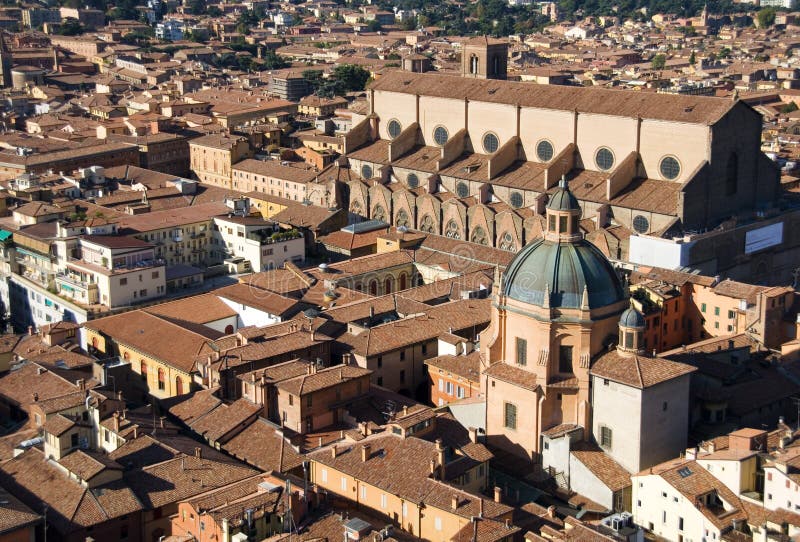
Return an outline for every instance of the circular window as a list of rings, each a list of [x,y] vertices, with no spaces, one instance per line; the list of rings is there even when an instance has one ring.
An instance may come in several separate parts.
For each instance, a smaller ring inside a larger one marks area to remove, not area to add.
[[[410,189],[414,189],[418,187],[419,185],[419,180],[417,175],[413,173],[409,173],[407,176],[407,184]]]
[[[553,146],[550,142],[546,140],[542,140],[537,144],[536,149],[536,154],[540,161],[545,162],[549,162],[553,158],[554,154],[554,150]]]
[[[512,192],[510,195],[510,203],[512,207],[517,208],[522,207],[524,202],[522,194],[518,192]]]
[[[448,133],[447,129],[442,126],[439,126],[434,129],[433,135],[434,141],[437,145],[442,146],[446,143],[449,137],[449,133]]]
[[[641,215],[636,215],[633,220],[633,228],[636,232],[641,233],[646,233],[649,229],[649,222],[647,218]]]
[[[469,189],[466,183],[462,182],[459,182],[456,187],[456,192],[458,197],[461,198],[465,198],[469,196]]]
[[[679,176],[680,172],[680,165],[677,159],[671,156],[667,156],[662,159],[659,166],[660,172],[663,177],[668,180],[674,180]]]
[[[603,171],[608,171],[613,167],[614,163],[614,156],[612,152],[607,148],[604,147],[599,149],[596,153],[595,157],[595,161],[598,168]]]
[[[371,179],[373,175],[373,171],[371,166],[366,164],[364,164],[361,168],[361,174],[364,179]]]
[[[398,121],[393,119],[393,120],[389,121],[388,126],[387,124],[387,129],[389,136],[393,139],[399,136],[402,130],[402,126]]]
[[[492,154],[498,150],[499,146],[499,142],[498,138],[495,134],[491,133],[487,133],[483,138],[483,146],[485,153]]]

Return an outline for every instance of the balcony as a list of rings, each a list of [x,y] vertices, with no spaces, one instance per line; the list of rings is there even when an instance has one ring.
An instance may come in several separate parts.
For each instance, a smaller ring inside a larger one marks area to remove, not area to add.
[[[97,284],[83,281],[78,277],[68,273],[61,272],[55,275],[55,281],[60,294],[64,296],[85,304],[95,304],[99,302],[99,292]]]

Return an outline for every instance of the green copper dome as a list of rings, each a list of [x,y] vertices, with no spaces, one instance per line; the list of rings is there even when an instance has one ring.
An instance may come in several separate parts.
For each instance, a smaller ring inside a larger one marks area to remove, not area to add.
[[[559,242],[543,239],[526,246],[517,254],[506,270],[503,291],[504,295],[519,301],[544,307],[546,291],[550,291],[549,306],[555,308],[581,308],[584,286],[588,292],[588,302],[591,309],[612,305],[625,299],[625,293],[620,280],[614,268],[602,252],[590,242],[583,240],[572,242]]]
[[[551,210],[558,211],[579,211],[581,210],[578,199],[572,193],[568,188],[568,182],[562,177],[558,185],[558,190],[552,194],[546,207]]]

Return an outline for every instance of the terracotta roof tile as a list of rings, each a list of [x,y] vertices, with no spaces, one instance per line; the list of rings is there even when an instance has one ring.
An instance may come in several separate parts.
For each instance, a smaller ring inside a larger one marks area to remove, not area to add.
[[[599,357],[594,363],[590,371],[592,375],[607,379],[630,386],[641,389],[647,388],[691,373],[697,370],[695,367],[658,357],[654,358],[632,354],[628,355],[617,350],[611,350]]]

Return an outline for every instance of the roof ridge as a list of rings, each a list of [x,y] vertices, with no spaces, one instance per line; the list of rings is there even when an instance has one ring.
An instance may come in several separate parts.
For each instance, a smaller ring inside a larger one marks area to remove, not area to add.
[[[644,388],[644,380],[640,363],[640,357],[637,355],[634,356],[635,360],[635,364],[639,381],[641,387]]]

